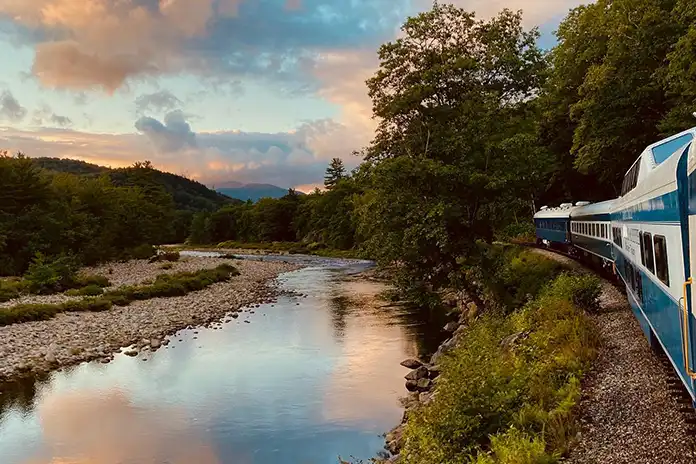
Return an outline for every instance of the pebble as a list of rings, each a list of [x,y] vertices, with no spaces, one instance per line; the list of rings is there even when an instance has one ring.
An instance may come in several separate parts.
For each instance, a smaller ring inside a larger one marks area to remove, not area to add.
[[[241,273],[229,281],[217,283],[203,290],[179,297],[159,298],[134,302],[125,307],[116,307],[107,312],[62,313],[50,320],[19,323],[0,327],[0,380],[7,380],[30,373],[38,373],[91,360],[100,360],[134,344],[155,350],[161,346],[161,339],[189,326],[196,327],[223,318],[227,313],[240,307],[255,304],[265,299],[274,299],[278,291],[267,283],[280,273],[299,269],[299,265],[279,262],[243,260],[233,262]],[[142,260],[114,263],[87,269],[86,273],[106,275],[115,286],[140,283],[164,272],[156,263],[150,264]],[[174,265],[173,272],[198,270],[218,266],[221,261],[215,258],[185,257]],[[29,296],[3,303],[0,307],[24,303],[59,302],[70,298],[61,295]],[[113,273],[107,274],[107,268],[113,268]],[[231,317],[238,317],[236,311]]]

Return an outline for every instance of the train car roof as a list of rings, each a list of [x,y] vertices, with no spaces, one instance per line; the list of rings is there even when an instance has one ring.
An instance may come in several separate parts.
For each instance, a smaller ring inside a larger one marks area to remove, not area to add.
[[[685,146],[693,141],[696,136],[696,127],[694,127],[658,141],[646,147],[627,171],[624,177],[624,184],[622,188],[621,196],[625,196],[640,184],[646,181],[653,173],[658,168],[672,158],[675,153],[680,152]]]
[[[575,219],[575,218],[595,216],[609,215],[610,213],[617,203],[617,199],[615,199],[605,201],[576,207],[571,211],[571,218]],[[596,220],[608,220],[604,219],[597,218]]]
[[[548,207],[544,206],[534,215],[534,219],[546,218],[551,219],[555,218],[558,219],[566,218],[566,219],[570,218],[570,214],[573,209],[577,207],[570,203],[564,203],[559,206],[555,207]]]

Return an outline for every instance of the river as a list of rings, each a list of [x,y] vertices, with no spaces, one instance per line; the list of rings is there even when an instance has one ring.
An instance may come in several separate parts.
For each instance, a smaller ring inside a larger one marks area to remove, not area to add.
[[[133,358],[118,354],[110,364],[88,363],[50,374],[47,378],[0,386],[0,464],[336,464],[339,457],[368,459],[383,449],[383,434],[400,421],[402,410],[397,399],[405,393],[403,376],[409,371],[399,365],[402,359],[433,351],[441,337],[442,320],[429,321],[419,310],[390,306],[374,297],[384,288],[381,284],[352,276],[370,266],[369,262],[296,257],[311,266],[279,276],[279,286],[303,296],[281,296],[276,303],[261,305],[233,320],[208,328],[183,330],[171,337],[172,343],[154,353],[142,353]]]

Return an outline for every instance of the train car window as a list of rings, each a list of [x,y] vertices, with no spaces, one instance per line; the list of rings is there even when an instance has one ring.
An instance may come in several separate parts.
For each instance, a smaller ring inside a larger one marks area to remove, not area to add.
[[[635,272],[635,278],[636,292],[639,300],[642,302],[643,297],[642,280],[640,272],[636,267]]]
[[[655,235],[654,240],[654,246],[655,262],[656,276],[664,283],[669,286],[669,279],[668,262],[666,240],[664,236]]]
[[[640,169],[640,161],[638,161],[635,165],[635,169],[632,181],[632,184],[631,189],[635,188],[636,187]]]
[[[678,149],[685,145],[693,139],[693,135],[690,133],[681,136],[673,140],[669,141],[657,146],[652,149],[654,159],[656,164],[660,164],[666,160]]]
[[[639,232],[640,253],[641,259],[641,263],[644,267],[645,266],[645,262],[644,247],[644,236],[643,232]]]
[[[649,233],[645,233],[644,238],[644,247],[645,261],[645,265],[651,273],[655,274],[654,263],[653,250],[652,239],[652,235]]]

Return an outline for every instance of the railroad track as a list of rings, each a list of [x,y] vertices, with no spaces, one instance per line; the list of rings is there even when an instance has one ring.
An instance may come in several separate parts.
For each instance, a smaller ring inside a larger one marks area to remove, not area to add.
[[[696,438],[696,412],[695,405],[685,386],[675,371],[674,368],[663,350],[660,348],[651,350],[656,357],[660,362],[665,374],[668,394],[675,400],[678,405],[678,410],[684,421],[687,425],[686,433],[690,436]],[[544,246],[531,242],[515,243],[525,247],[545,250],[572,260],[606,280],[622,294],[626,296],[626,291],[625,286],[621,280],[617,278],[615,273],[607,271],[607,267],[599,267],[583,260],[575,254],[561,250]],[[690,446],[696,452],[696,439]]]

